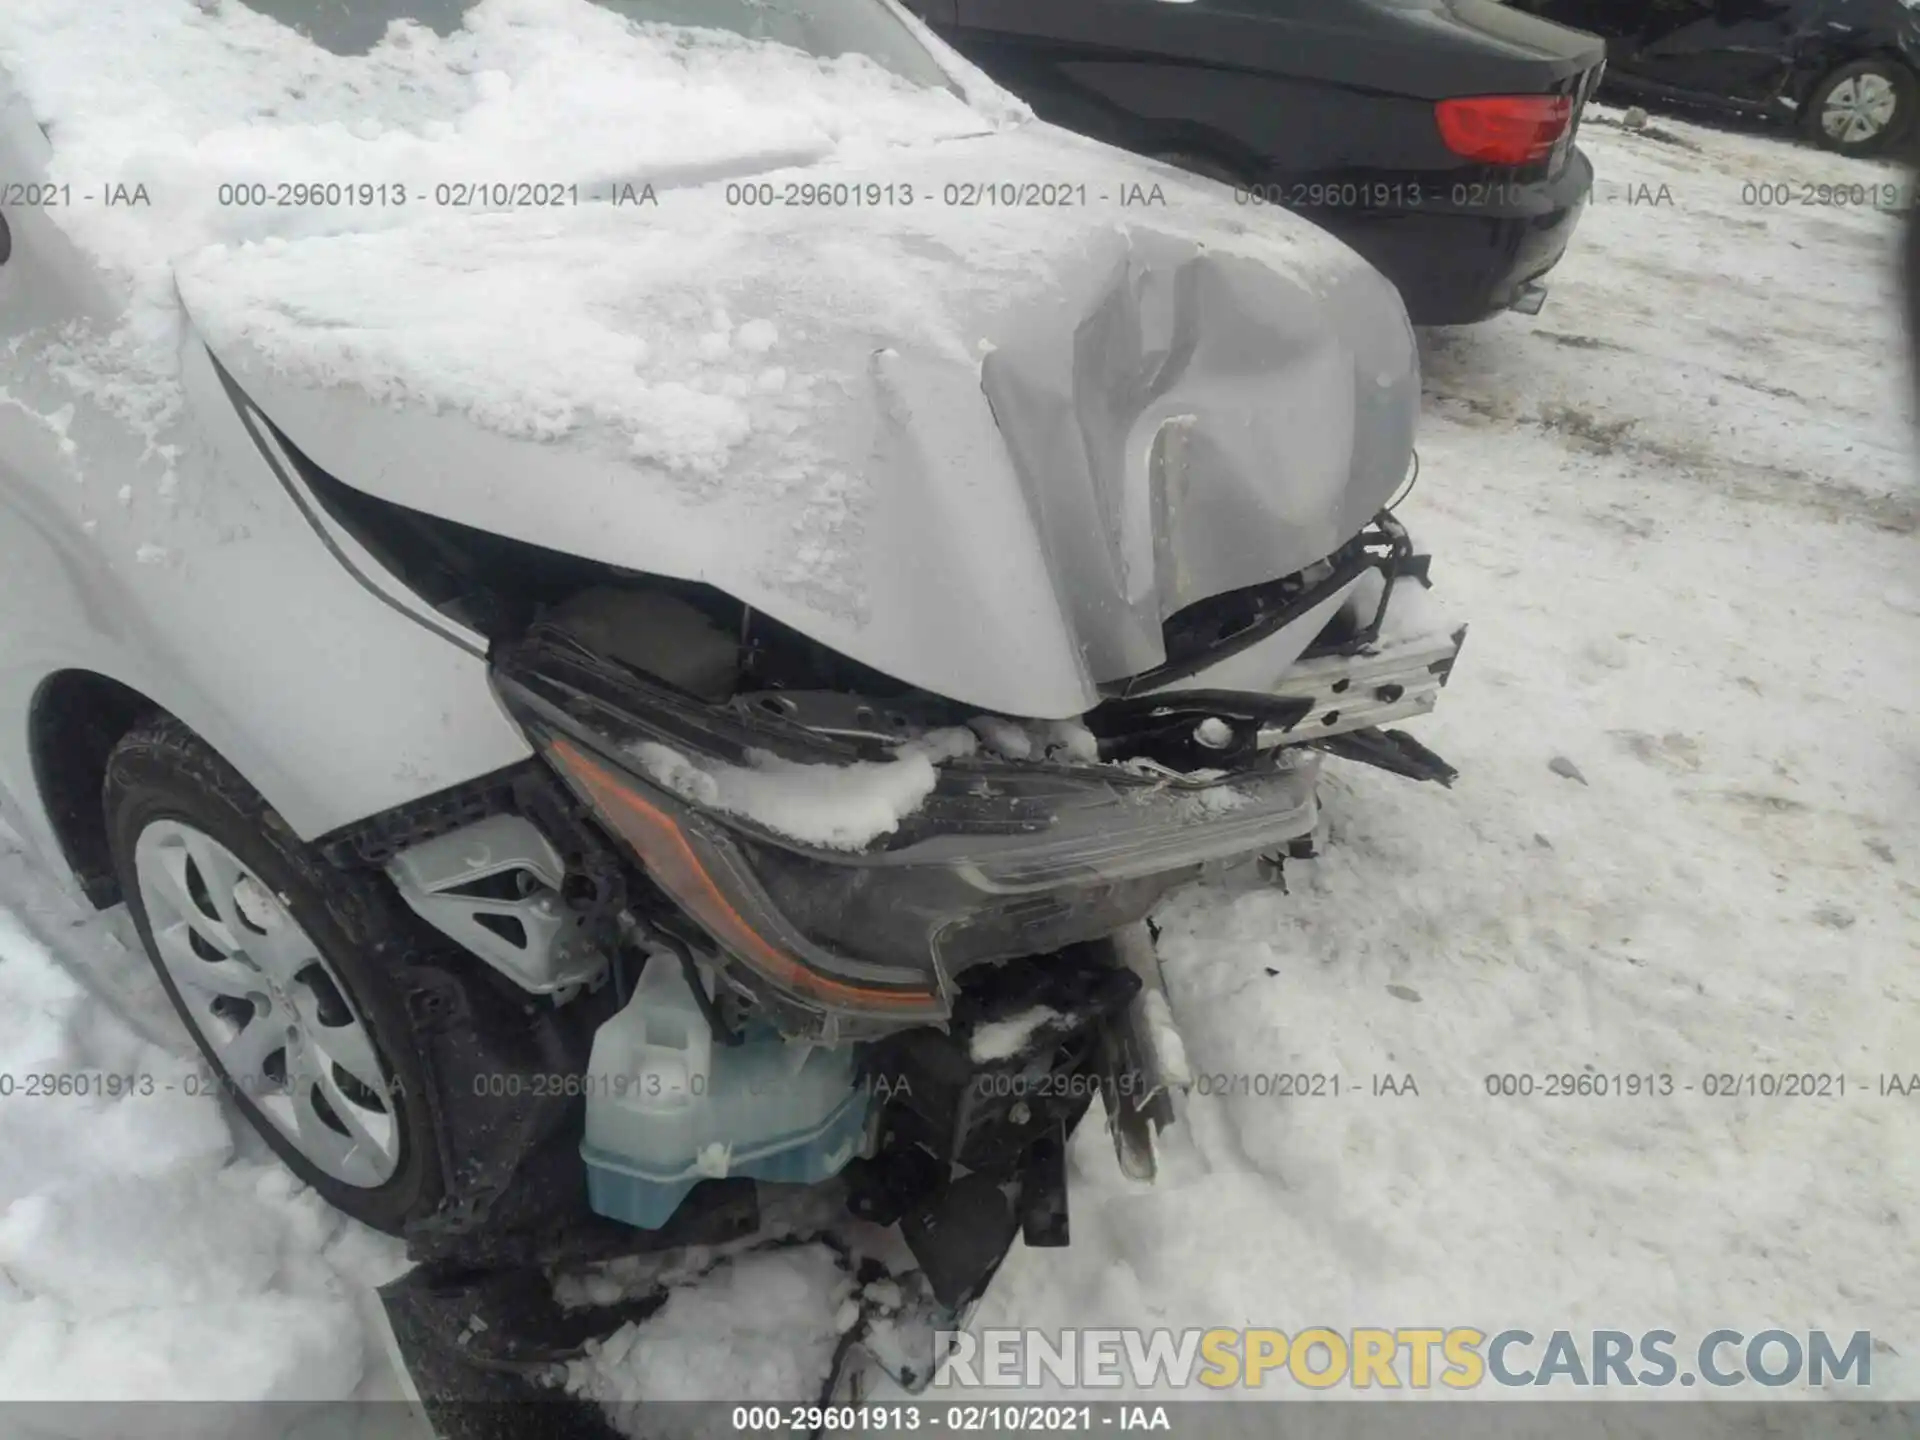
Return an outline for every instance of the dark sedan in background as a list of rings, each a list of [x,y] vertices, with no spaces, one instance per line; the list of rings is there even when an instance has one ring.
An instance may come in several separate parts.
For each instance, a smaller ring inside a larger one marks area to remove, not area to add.
[[[1796,121],[1811,139],[1841,153],[1864,155],[1882,152],[1913,137],[1920,106],[1920,14],[1904,0],[1509,0],[1518,8],[1596,33],[1609,43],[1609,84],[1655,97],[1722,110]]]
[[[1536,312],[1546,295],[1540,278],[1560,260],[1592,188],[1592,166],[1574,144],[1583,104],[1599,78],[1606,48],[1599,39],[1488,0],[906,0],[907,4],[966,56],[1055,124],[1231,183],[1248,206],[1284,205],[1336,234],[1396,283],[1416,325],[1466,324],[1510,308]]]

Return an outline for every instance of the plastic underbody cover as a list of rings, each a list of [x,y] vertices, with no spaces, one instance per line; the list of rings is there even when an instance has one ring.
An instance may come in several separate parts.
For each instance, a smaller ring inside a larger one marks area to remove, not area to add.
[[[616,205],[426,221],[382,231],[204,252],[175,269],[196,328],[252,397],[313,461],[344,483],[427,513],[617,566],[709,583],[857,661],[932,692],[1003,714],[1064,719],[1097,704],[1097,686],[1159,665],[1164,618],[1197,601],[1290,574],[1335,550],[1377,511],[1407,474],[1418,400],[1417,352],[1393,288],[1336,240],[1285,213],[1237,205],[1229,191],[1031,121],[996,133],[902,148],[868,164],[769,173],[761,179],[894,186],[892,203],[827,208],[742,206],[721,181],[667,191],[643,219]],[[604,390],[552,398],[539,362],[490,381],[486,395],[415,360],[437,327],[511,356],[527,335],[492,323],[447,276],[478,274],[491,286],[551,290],[551,325],[582,324],[581,352],[608,351]],[[444,286],[446,316],[428,298],[395,316],[388,288],[338,284],[345,263]]]

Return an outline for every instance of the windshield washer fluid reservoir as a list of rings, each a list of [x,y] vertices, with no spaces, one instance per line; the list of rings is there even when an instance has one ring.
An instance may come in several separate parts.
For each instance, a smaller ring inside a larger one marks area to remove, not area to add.
[[[583,1160],[588,1170],[589,1206],[601,1215],[650,1230],[664,1225],[699,1180],[735,1176],[787,1183],[817,1183],[837,1174],[861,1147],[866,1124],[868,1093],[856,1077],[854,1050],[790,1043],[768,1028],[749,1030],[735,1047],[716,1042],[677,957],[656,951],[646,963],[627,1005],[596,1030],[589,1059]]]

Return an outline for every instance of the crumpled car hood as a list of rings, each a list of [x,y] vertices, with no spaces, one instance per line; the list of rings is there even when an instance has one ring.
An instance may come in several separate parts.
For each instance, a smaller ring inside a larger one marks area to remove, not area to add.
[[[176,264],[177,284],[198,331],[255,401],[312,460],[348,486],[440,517],[634,570],[706,582],[865,665],[983,710],[1041,718],[1069,718],[1098,703],[1098,686],[1163,662],[1162,621],[1194,601],[1286,575],[1330,553],[1380,508],[1407,473],[1419,393],[1414,339],[1395,291],[1345,247],[1299,219],[1039,123],[895,152],[864,167],[811,167],[565,209],[447,216],[361,233],[210,249]]]

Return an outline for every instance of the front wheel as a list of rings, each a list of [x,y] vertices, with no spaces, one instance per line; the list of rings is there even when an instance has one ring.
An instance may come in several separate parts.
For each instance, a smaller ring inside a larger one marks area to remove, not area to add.
[[[433,1205],[442,1189],[432,1112],[391,961],[406,948],[411,918],[372,880],[342,872],[311,852],[233,768],[187,729],[170,719],[136,727],[110,756],[104,796],[115,863],[137,931],[158,976],[224,1092],[291,1170],[337,1208],[374,1227],[394,1234]]]
[[[1920,87],[1913,72],[1896,59],[1872,58],[1842,66],[1822,80],[1808,100],[1804,122],[1811,137],[1821,146],[1845,155],[1865,156],[1879,153],[1912,130]]]

